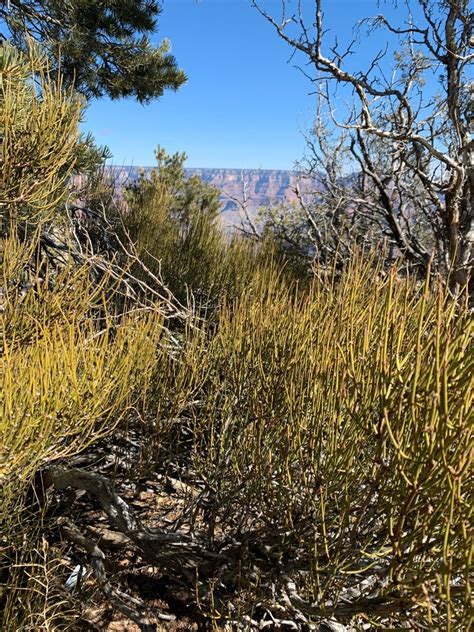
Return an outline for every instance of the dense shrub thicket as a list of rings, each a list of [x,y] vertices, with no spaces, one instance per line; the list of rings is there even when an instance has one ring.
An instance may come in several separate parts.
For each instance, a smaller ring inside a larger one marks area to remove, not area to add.
[[[48,569],[50,562],[41,530],[42,515],[30,483],[46,463],[75,454],[103,434],[110,433],[125,416],[145,389],[155,360],[155,349],[162,333],[162,316],[159,308],[116,314],[117,275],[111,266],[103,266],[99,281],[93,260],[86,262],[74,257],[73,247],[45,253],[43,237],[57,234],[67,243],[65,203],[70,195],[69,180],[75,169],[92,167],[98,156],[93,146],[80,137],[78,129],[82,105],[73,93],[62,91],[61,82],[49,79],[47,62],[35,46],[24,56],[4,42],[0,51],[1,74],[0,99],[2,108],[0,160],[2,175],[0,186],[1,231],[0,236],[0,366],[1,380],[0,403],[1,456],[0,460],[2,535],[2,629],[49,629],[55,616],[43,599],[52,598],[44,584],[49,581]],[[65,600],[55,594],[52,606],[60,610]]]
[[[301,277],[269,243],[256,246],[240,239],[227,240],[218,232],[216,194],[199,180],[184,180],[181,157],[158,152],[158,168],[129,191],[121,223],[112,200],[103,210],[108,228],[117,222],[116,254],[78,250],[64,212],[77,144],[78,107],[74,98],[58,93],[34,56],[2,67],[3,108],[1,162],[8,176],[1,181],[1,395],[2,630],[78,629],[88,617],[87,605],[102,604],[94,587],[100,587],[111,604],[145,629],[159,618],[157,603],[125,596],[127,585],[106,577],[107,538],[97,534],[97,511],[109,529],[127,536],[114,543],[114,565],[120,549],[137,574],[152,565],[160,578],[184,591],[188,621],[209,629],[312,628],[330,619],[362,629],[393,628],[459,630],[472,626],[470,581],[472,505],[472,318],[462,297],[453,302],[446,287],[401,276],[396,266],[385,270],[374,255],[359,254],[345,267],[315,267],[311,278]],[[52,222],[70,248],[58,258],[37,247]],[[143,480],[160,491],[148,497],[140,520],[133,516],[134,496]],[[94,573],[70,593],[63,586],[77,560]],[[112,471],[100,465],[118,440],[122,457],[112,454]],[[49,136],[41,115],[55,120],[60,133]],[[37,178],[22,174],[25,152]],[[164,284],[166,301],[152,288]],[[31,88],[39,75],[42,88],[37,94]],[[170,487],[174,490],[161,505],[157,502]]]

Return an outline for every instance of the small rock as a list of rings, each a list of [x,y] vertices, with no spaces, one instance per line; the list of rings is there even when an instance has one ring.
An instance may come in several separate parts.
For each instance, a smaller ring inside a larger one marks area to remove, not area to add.
[[[334,621],[325,621],[320,624],[319,632],[349,632],[349,629],[344,625]]]

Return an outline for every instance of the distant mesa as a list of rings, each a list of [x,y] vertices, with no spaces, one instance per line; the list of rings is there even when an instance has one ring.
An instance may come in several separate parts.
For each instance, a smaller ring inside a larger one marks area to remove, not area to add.
[[[242,209],[241,204],[245,197],[248,213],[254,217],[261,207],[283,203],[291,204],[297,201],[295,190],[297,179],[296,172],[287,170],[204,168],[186,168],[186,173],[190,176],[197,175],[221,192],[222,212],[222,221],[225,226],[231,226],[240,225],[242,218]],[[128,180],[135,180],[141,171],[150,171],[150,167],[115,167],[110,167],[114,172],[117,183],[122,186]]]

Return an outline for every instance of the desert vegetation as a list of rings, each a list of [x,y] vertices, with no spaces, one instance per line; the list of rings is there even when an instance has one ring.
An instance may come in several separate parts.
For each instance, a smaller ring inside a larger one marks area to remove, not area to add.
[[[131,14],[118,16],[124,32],[115,32],[117,60],[128,69],[115,84],[112,69],[98,77],[73,45],[65,50],[65,72],[52,50],[77,16],[70,2],[63,22],[59,3],[12,1],[8,16],[13,36],[0,47],[0,222],[0,326],[1,630],[377,630],[467,630],[472,628],[472,392],[474,369],[471,275],[466,224],[452,225],[455,212],[465,222],[471,206],[468,163],[451,166],[463,179],[444,192],[457,198],[446,212],[442,251],[409,253],[426,233],[410,224],[407,246],[397,248],[361,216],[344,215],[331,204],[328,187],[317,208],[267,209],[264,230],[230,237],[220,230],[218,192],[197,177],[185,177],[183,156],[156,149],[157,166],[118,195],[102,164],[107,153],[78,132],[86,94],[134,95],[145,100],[185,80],[165,47],[153,52],[145,39],[134,54],[155,60],[153,94],[144,93],[144,76],[133,79],[134,60],[124,57],[133,30],[149,31],[159,10],[155,2],[127,2]],[[374,129],[364,109],[368,129],[357,130],[363,152],[366,131],[385,139],[382,124]],[[415,175],[426,196],[431,192],[420,162]],[[370,188],[369,205],[386,200],[378,186]],[[445,1],[460,21],[467,4]],[[403,103],[395,115],[403,120],[406,94],[388,92]],[[315,63],[339,71],[310,48]],[[85,65],[74,87],[75,56]],[[359,97],[376,89],[363,77]],[[334,171],[334,188],[349,185]]]

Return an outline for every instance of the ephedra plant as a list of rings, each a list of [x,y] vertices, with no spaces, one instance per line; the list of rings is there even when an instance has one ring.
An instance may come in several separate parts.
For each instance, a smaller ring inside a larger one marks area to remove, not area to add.
[[[118,274],[116,266],[103,261],[100,278],[96,273],[96,261],[77,262],[68,251],[64,207],[69,191],[69,178],[87,152],[78,131],[82,105],[72,91],[63,91],[60,79],[50,80],[46,60],[35,47],[23,54],[4,42],[0,48],[0,165],[2,173],[0,183],[0,513],[2,525],[0,570],[2,630],[53,629],[56,615],[68,608],[63,592],[57,593],[53,570],[59,566],[50,556],[45,534],[46,524],[37,480],[41,468],[77,453],[99,437],[111,434],[145,392],[156,357],[156,349],[164,330],[161,306],[150,300],[144,309],[134,309],[132,304],[125,315],[117,312]],[[60,229],[65,245],[57,257],[48,258],[40,246],[44,230]]]
[[[179,409],[175,423],[183,438],[182,479],[195,481],[200,493],[190,499],[181,521],[192,515],[190,529],[216,551],[228,553],[238,542],[240,547],[231,569],[221,570],[207,614],[216,621],[258,618],[267,607],[274,617],[309,623],[332,617],[341,622],[379,626],[400,624],[447,630],[468,629],[471,615],[469,570],[472,559],[472,384],[473,378],[472,319],[465,304],[452,302],[444,286],[433,288],[400,276],[396,267],[386,272],[372,258],[355,260],[338,278],[326,275],[304,291],[283,282],[278,273],[262,272],[240,298],[223,306],[215,333],[205,342],[196,340],[185,349],[171,379],[180,386],[174,401],[170,383],[162,380],[160,389],[172,399],[157,428],[170,429],[170,411]],[[180,451],[176,442],[170,452],[174,473]],[[184,407],[179,395],[187,390],[190,394]]]

